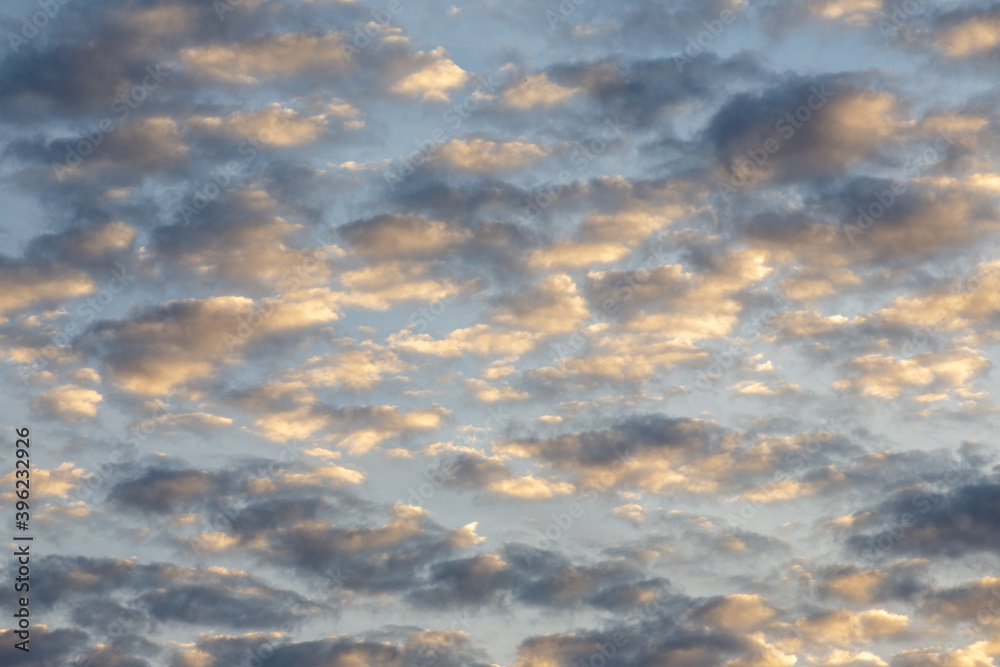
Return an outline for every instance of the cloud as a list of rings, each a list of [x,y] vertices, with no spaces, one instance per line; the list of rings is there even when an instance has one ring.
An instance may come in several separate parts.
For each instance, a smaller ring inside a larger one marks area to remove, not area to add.
[[[465,353],[470,353],[485,356],[497,356],[507,358],[519,356],[533,350],[537,344],[535,336],[531,333],[518,331],[508,332],[483,324],[479,324],[472,327],[454,330],[445,339],[435,339],[427,334],[394,335],[389,342],[406,352],[446,357],[457,357]]]
[[[883,503],[873,509],[871,517],[850,530],[849,544],[856,553],[862,553],[870,559],[880,559],[889,553],[911,554],[955,558],[962,554],[993,550],[995,546],[991,531],[992,517],[983,512],[997,503],[997,484],[991,479],[977,479],[974,471],[951,468],[945,476],[951,485],[944,493],[921,487],[899,490]],[[883,521],[886,527],[871,532],[868,523],[876,518]]]
[[[934,37],[934,43],[937,48],[950,58],[958,58],[978,55],[995,50],[1000,43],[1000,15],[995,11],[978,13],[963,19],[959,12],[945,18]]]
[[[189,149],[182,136],[177,121],[169,116],[156,116],[138,119],[109,134],[97,133],[102,138],[91,154],[73,164],[72,160],[64,158],[59,161],[56,177],[60,180],[98,178],[118,184],[134,184],[143,174],[169,172],[184,164],[189,156]],[[64,139],[62,143],[68,146],[81,144],[81,139],[69,140]]]
[[[835,174],[862,162],[876,158],[903,129],[899,100],[889,91],[880,92],[845,79],[824,78],[791,82],[756,95],[743,94],[734,98],[715,114],[706,130],[706,138],[716,150],[719,182],[731,191],[812,176],[817,177]]]
[[[158,259],[170,275],[178,279],[223,280],[242,286],[257,282],[263,291],[286,290],[297,284],[318,285],[328,280],[331,274],[330,267],[343,253],[333,244],[320,247],[295,247],[292,238],[303,228],[276,217],[271,217],[251,206],[251,192],[235,195],[230,207],[241,216],[238,220],[192,226],[184,224],[161,227],[154,231],[154,248]]]
[[[529,109],[536,106],[552,106],[564,102],[578,93],[579,89],[572,87],[565,87],[549,80],[548,75],[544,72],[527,76],[523,81],[505,91],[503,99],[506,104],[517,109]]]
[[[189,382],[210,377],[214,372],[215,364],[224,360],[230,353],[224,334],[238,325],[238,319],[253,313],[252,300],[239,297],[214,297],[206,300],[191,299],[164,304],[132,320],[100,323],[89,336],[87,342],[100,352],[113,380],[126,390],[144,396],[164,395]]]
[[[193,647],[177,649],[178,667],[198,667],[208,661],[212,664],[226,664],[238,660],[249,651],[253,654],[266,644],[272,653],[269,659],[275,666],[286,667],[297,665],[304,667],[319,667],[326,664],[377,664],[389,667],[403,667],[412,663],[431,659],[444,667],[459,667],[464,664],[473,667],[492,667],[487,663],[480,661],[483,653],[473,647],[466,633],[453,630],[420,630],[412,628],[397,628],[366,636],[335,636],[309,641],[294,641],[272,646],[272,637],[260,634],[204,636]]]
[[[355,455],[363,454],[389,439],[436,431],[442,426],[450,414],[450,410],[437,406],[409,411],[401,411],[393,405],[347,407],[341,408],[324,406],[313,393],[294,383],[286,385],[265,385],[239,397],[236,401],[255,415],[254,426],[263,437],[281,443],[321,436],[320,442],[341,448]]]
[[[863,644],[877,638],[902,635],[909,629],[909,619],[904,615],[892,613],[882,609],[874,609],[856,613],[843,610],[820,613],[797,621],[796,625],[802,628],[808,640],[819,643],[830,644],[836,646],[847,646]]]
[[[335,295],[325,288],[287,291],[258,305],[247,297],[227,296],[172,301],[136,315],[135,319],[99,322],[85,335],[81,344],[88,350],[98,355],[116,383],[125,390],[141,396],[164,396],[194,382],[211,378],[220,365],[237,358],[237,353],[255,336],[268,336],[337,320],[339,316]]]
[[[449,91],[462,86],[469,80],[470,76],[447,56],[443,47],[438,47],[428,52],[418,52],[412,56],[412,63],[420,69],[401,78],[391,86],[390,91],[400,95],[414,97],[419,96],[425,101],[449,102]]]
[[[433,155],[432,161],[442,163],[456,169],[480,173],[521,168],[531,164],[549,155],[551,151],[549,147],[526,141],[517,140],[501,141],[491,141],[477,138],[466,140],[456,138],[448,141]]]
[[[153,469],[147,472],[143,477],[121,483],[112,489],[109,497],[113,502],[150,512],[169,513],[177,506],[198,498],[203,498],[212,490],[216,477],[210,473],[186,470]]]
[[[149,628],[149,620],[200,625],[220,621],[232,628],[263,628],[315,615],[322,610],[292,591],[273,588],[245,572],[218,567],[202,570],[165,564],[140,564],[123,559],[49,556],[35,566],[50,580],[60,582],[59,590],[36,598],[42,607],[49,609],[56,605],[72,607],[81,612],[90,606],[98,616],[84,622],[99,634],[127,631],[138,636]],[[105,623],[100,623],[101,609],[90,605],[100,602],[102,592],[129,592],[134,606],[130,613],[122,614],[122,609],[109,609]]]
[[[871,27],[875,19],[880,16],[883,8],[883,0],[813,0],[808,6],[811,12],[824,19],[842,21],[848,25],[862,27]]]
[[[59,420],[69,422],[93,419],[97,414],[99,406],[103,399],[99,392],[73,384],[60,386],[50,391],[40,394],[34,404],[35,409],[49,416]]]
[[[40,667],[53,667],[66,664],[66,660],[73,656],[84,646],[88,639],[88,633],[76,628],[52,628],[44,624],[36,624],[32,629],[31,641],[28,645],[32,655],[32,662]],[[6,629],[0,632],[0,657],[12,661],[21,657],[25,653],[14,647],[22,639],[15,634],[16,629]]]
[[[250,137],[258,137],[264,143],[278,147],[289,147],[301,145],[314,141],[326,132],[326,119],[324,114],[310,117],[302,117],[294,111],[275,104],[268,107],[247,113],[235,112],[223,118],[217,117],[191,117],[188,122],[192,128],[207,131],[225,132],[235,139]]]
[[[248,84],[276,79],[283,76],[293,76],[319,71],[344,73],[350,69],[351,59],[344,48],[345,42],[339,34],[278,33],[255,36],[246,40],[223,44],[191,47],[180,52],[179,56],[184,65],[197,75],[231,84]]]
[[[460,11],[417,3],[106,1],[95,7],[49,1],[4,20],[0,81],[6,184],[0,216],[0,341],[11,413],[31,417],[33,526],[58,536],[59,557],[33,552],[32,660],[43,665],[214,667],[239,664],[480,667],[841,665],[978,667],[992,664],[1000,633],[994,614],[997,457],[988,445],[997,408],[990,379],[997,343],[998,100],[991,84],[999,47],[996,2],[943,5],[879,0],[726,0],[594,3],[465,3]],[[4,472],[4,504],[15,501],[13,465]],[[17,661],[8,642],[0,662]]]
[[[535,288],[524,291],[506,300],[496,307],[492,315],[493,320],[511,329],[540,334],[550,334],[567,333],[573,331],[588,314],[585,299],[578,294],[577,287],[572,278],[565,274],[554,274],[549,276]]]
[[[556,497],[571,494],[574,490],[573,485],[561,482],[551,482],[528,475],[520,478],[501,480],[493,483],[488,487],[490,491],[512,499],[533,501],[550,499]]]
[[[386,215],[367,220],[359,220],[340,227],[338,231],[346,239],[350,246],[363,256],[374,260],[424,258],[455,248],[465,242],[469,235],[467,231],[442,221],[430,220],[420,215]]]
[[[775,617],[776,613],[760,596],[740,594],[726,597],[707,604],[700,610],[696,612],[696,616],[708,623],[727,630],[744,631],[763,625]]]
[[[516,389],[505,384],[496,385],[492,385],[482,380],[476,379],[467,379],[464,383],[465,387],[471,391],[478,401],[485,403],[492,403],[500,401],[513,401],[529,399],[532,396],[527,392]]]
[[[54,262],[64,262],[95,268],[100,265],[103,269],[110,264],[111,260],[131,249],[137,236],[137,230],[120,220],[110,220],[90,227],[69,230],[63,233],[41,235],[33,240],[29,253],[34,256],[40,256]]]
[[[64,462],[54,469],[38,468],[31,471],[30,479],[35,484],[30,488],[32,498],[55,498],[66,499],[87,477],[85,470],[77,466],[72,462]],[[3,477],[3,481],[8,483],[8,488],[15,489],[15,479],[19,478],[14,471]],[[2,495],[3,502],[13,503],[17,500],[15,491]]]
[[[836,389],[851,390],[863,396],[872,396],[888,399],[896,398],[906,390],[926,391],[935,387],[963,387],[972,378],[988,366],[988,361],[973,350],[966,348],[948,352],[928,352],[913,358],[900,360],[882,355],[869,355],[851,360],[846,365],[852,376],[833,383]]]
[[[96,291],[96,286],[87,274],[61,267],[53,267],[46,269],[0,261],[0,285],[3,289],[3,295],[0,299],[0,318],[30,307],[43,304],[55,304],[81,296],[89,295]]]

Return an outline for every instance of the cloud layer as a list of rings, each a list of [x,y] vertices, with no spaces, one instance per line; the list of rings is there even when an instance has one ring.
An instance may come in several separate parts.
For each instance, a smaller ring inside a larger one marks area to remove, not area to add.
[[[776,666],[991,667],[1000,653],[1000,486],[993,360],[1000,340],[999,100],[992,75],[1000,59],[1000,6],[995,2],[820,0],[510,3],[104,1],[94,4],[12,2],[0,15],[3,201],[0,217],[0,341],[6,433],[27,424],[32,431],[32,653],[17,650],[13,630],[0,630],[2,664],[217,667],[229,665],[511,667]],[[0,503],[14,505],[14,448],[2,451]]]

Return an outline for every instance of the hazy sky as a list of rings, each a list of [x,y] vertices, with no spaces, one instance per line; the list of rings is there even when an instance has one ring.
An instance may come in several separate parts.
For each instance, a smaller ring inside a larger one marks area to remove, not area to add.
[[[7,0],[0,11],[0,360],[3,376],[0,488],[8,553],[14,548],[15,428],[31,428],[31,654],[16,650],[12,630],[0,631],[2,665],[118,667],[704,667],[989,667],[1000,654],[1000,485],[994,357],[1000,347],[1000,169],[1000,3],[856,0],[603,1],[269,0]],[[6,628],[14,608],[15,559],[0,561]]]

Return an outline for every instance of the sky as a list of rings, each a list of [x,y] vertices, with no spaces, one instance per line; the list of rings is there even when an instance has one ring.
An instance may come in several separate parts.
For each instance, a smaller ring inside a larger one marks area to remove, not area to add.
[[[995,357],[1000,347],[1000,90],[1000,2],[904,0],[603,0],[439,2],[435,0],[7,0],[0,11],[0,505],[5,526],[0,664],[39,667],[995,667],[1000,653],[1000,462]],[[18,430],[30,430],[30,529],[15,528]],[[31,591],[14,594],[17,536],[31,535]],[[21,651],[13,621],[23,594],[30,599],[30,652]]]

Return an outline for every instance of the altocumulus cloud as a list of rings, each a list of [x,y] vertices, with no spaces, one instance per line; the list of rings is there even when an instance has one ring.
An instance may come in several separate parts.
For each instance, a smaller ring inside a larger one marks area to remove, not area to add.
[[[0,350],[3,428],[31,427],[31,640],[0,630],[2,664],[153,667],[304,666],[576,667],[837,665],[990,667],[1000,655],[1000,554],[994,384],[1000,281],[1000,124],[992,77],[1000,52],[1000,4],[877,0],[694,0],[480,4],[404,0],[339,2],[22,1],[0,14],[3,202],[0,212]],[[3,449],[0,502],[17,503],[15,456]],[[9,557],[0,566],[7,583],[19,572]]]

